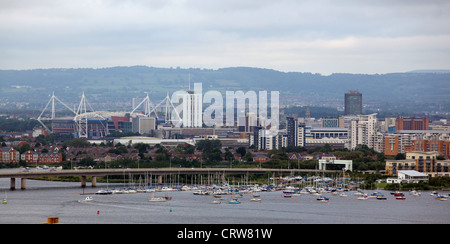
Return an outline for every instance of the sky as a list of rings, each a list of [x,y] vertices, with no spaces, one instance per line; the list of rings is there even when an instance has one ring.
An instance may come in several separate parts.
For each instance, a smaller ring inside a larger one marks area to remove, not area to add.
[[[0,69],[73,68],[96,68],[141,65],[156,67],[170,67],[214,69],[243,66],[273,69],[285,72],[309,72],[327,75],[333,73],[364,73],[368,74],[402,72],[420,69],[450,69],[450,0],[238,0],[45,0],[0,0]]]

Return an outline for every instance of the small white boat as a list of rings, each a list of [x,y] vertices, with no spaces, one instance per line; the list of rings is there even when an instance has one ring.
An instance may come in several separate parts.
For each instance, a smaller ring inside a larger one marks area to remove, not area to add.
[[[92,196],[88,196],[83,200],[78,201],[81,202],[86,202],[94,200],[93,199],[93,197]]]
[[[152,202],[165,202],[168,200],[164,197],[157,197],[153,196],[147,201]]]
[[[209,203],[211,204],[221,204],[221,201],[219,200],[213,200],[213,201]]]
[[[356,199],[360,200],[367,200],[368,199],[368,195],[366,194],[362,195]]]
[[[259,198],[251,198],[250,201],[253,202],[261,202],[263,201]]]
[[[113,193],[113,192],[109,190],[104,190],[102,189],[98,191],[94,194],[101,195],[109,195]]]

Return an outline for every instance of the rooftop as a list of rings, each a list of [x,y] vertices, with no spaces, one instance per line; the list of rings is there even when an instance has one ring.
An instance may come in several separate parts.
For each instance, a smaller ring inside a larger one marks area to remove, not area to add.
[[[424,174],[414,170],[399,170],[398,173],[400,173],[413,177],[426,177],[429,175]]]

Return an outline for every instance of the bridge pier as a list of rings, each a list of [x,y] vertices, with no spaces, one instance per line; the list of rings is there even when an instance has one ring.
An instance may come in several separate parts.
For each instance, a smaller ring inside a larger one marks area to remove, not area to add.
[[[163,181],[163,176],[162,175],[158,175],[158,177],[157,181],[158,185],[162,185]]]
[[[21,178],[21,190],[25,190],[26,188],[26,178]]]
[[[86,177],[88,176],[81,176],[81,187],[84,188],[86,187]],[[96,176],[92,176],[92,182],[91,180],[92,186],[92,187],[96,187],[97,183],[97,178]]]
[[[15,178],[10,178],[10,190],[15,190]]]
[[[81,187],[84,188],[86,187],[86,176],[81,176]]]
[[[10,190],[15,190],[16,188],[16,178],[10,178]],[[25,190],[26,188],[26,178],[21,178],[21,190]]]

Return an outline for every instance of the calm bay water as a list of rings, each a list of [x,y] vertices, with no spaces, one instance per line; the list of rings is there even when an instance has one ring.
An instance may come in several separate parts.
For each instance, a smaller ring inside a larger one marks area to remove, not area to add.
[[[245,194],[241,200],[243,204],[227,204],[229,197],[220,204],[210,204],[212,196],[195,196],[191,191],[167,193],[174,199],[166,202],[147,202],[151,195],[164,197],[165,193],[146,193],[103,195],[92,195],[94,200],[87,202],[80,201],[87,197],[79,194],[83,192],[80,183],[54,182],[27,180],[27,190],[9,191],[9,179],[0,179],[0,200],[7,194],[8,204],[0,204],[0,223],[27,224],[39,224],[46,221],[48,216],[58,216],[60,222],[66,224],[134,224],[138,223],[159,224],[311,224],[423,224],[450,224],[450,201],[439,201],[430,196],[430,192],[422,192],[422,196],[416,198],[405,191],[406,200],[397,200],[386,191],[381,191],[388,199],[383,201],[373,199],[365,200],[359,200],[351,192],[347,192],[348,197],[342,197],[326,194],[330,199],[329,203],[316,202],[316,196],[306,195],[284,199],[282,192],[260,192],[262,203],[249,201],[252,194]],[[95,192],[103,187],[99,183],[97,188],[86,187],[84,192]],[[365,191],[371,193],[374,191]]]

